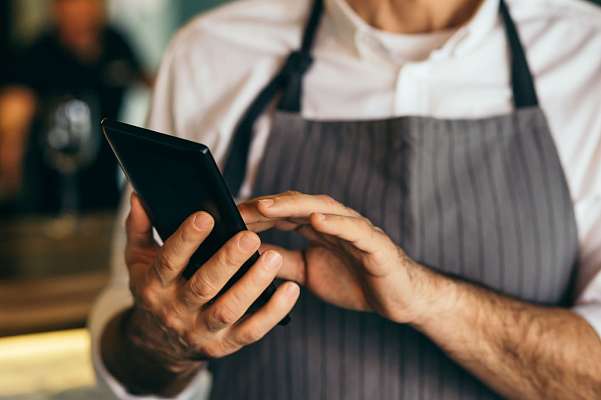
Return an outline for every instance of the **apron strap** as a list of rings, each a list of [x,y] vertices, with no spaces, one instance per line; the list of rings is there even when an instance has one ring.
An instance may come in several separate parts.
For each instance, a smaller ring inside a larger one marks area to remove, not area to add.
[[[278,107],[280,110],[299,113],[301,106],[303,77],[312,65],[313,60],[311,53],[317,29],[324,9],[323,0],[314,0],[310,15],[304,30],[302,42],[300,49],[293,51],[289,55],[277,74],[263,89],[247,109],[233,132],[232,143],[224,167],[223,175],[233,196],[238,194],[246,173],[246,166],[251,142],[254,123],[272,101],[280,92],[284,91]]]
[[[522,108],[538,106],[539,104],[532,74],[530,70],[526,55],[518,32],[505,1],[506,0],[500,0],[499,6],[500,8],[500,13],[504,23],[506,36],[510,47],[511,61],[511,76],[514,106],[518,109]]]
[[[300,49],[292,52],[287,59],[283,73],[286,76],[283,95],[278,106],[278,110],[298,113],[301,111],[302,91],[302,85],[304,76],[314,61],[311,53],[317,30],[323,11],[323,0],[315,0],[307,24],[306,24]]]
[[[232,194],[238,194],[246,174],[246,168],[252,137],[254,123],[276,96],[281,93],[282,95],[278,104],[278,110],[296,113],[300,112],[302,99],[302,86],[304,75],[310,68],[313,62],[311,52],[320,20],[324,10],[323,0],[314,0],[310,15],[304,30],[301,47],[297,50],[291,52],[277,74],[262,90],[247,109],[233,132],[232,144],[225,162],[223,174]],[[511,63],[511,76],[513,95],[513,101],[516,108],[522,108],[538,106],[538,100],[533,78],[528,63],[527,58],[516,27],[504,0],[500,0],[499,10],[504,23],[506,36],[510,47]]]

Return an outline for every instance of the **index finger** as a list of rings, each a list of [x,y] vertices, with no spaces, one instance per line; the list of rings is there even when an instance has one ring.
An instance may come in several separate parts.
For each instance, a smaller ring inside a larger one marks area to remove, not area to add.
[[[345,206],[328,195],[313,195],[296,192],[287,192],[282,194],[260,198],[254,202],[259,215],[269,218],[308,218],[312,213],[329,214],[353,217],[360,217],[359,213]]]
[[[198,247],[208,236],[213,229],[214,221],[210,214],[204,211],[193,214],[182,223],[176,232],[167,239],[154,262],[153,267],[163,286],[173,282],[180,274],[187,265],[191,257]]]

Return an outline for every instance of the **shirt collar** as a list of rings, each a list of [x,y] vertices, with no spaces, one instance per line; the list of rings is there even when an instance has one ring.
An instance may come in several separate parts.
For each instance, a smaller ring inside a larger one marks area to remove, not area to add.
[[[364,58],[372,57],[376,54],[385,57],[382,51],[386,37],[390,38],[396,36],[400,38],[404,37],[408,38],[419,35],[401,34],[396,34],[379,30],[367,24],[348,4],[345,0],[326,0],[326,11],[332,20],[339,40],[359,57]],[[465,24],[454,32],[442,47],[432,53],[431,57],[442,58],[457,56],[478,45],[499,22],[499,0],[484,0],[475,15]]]

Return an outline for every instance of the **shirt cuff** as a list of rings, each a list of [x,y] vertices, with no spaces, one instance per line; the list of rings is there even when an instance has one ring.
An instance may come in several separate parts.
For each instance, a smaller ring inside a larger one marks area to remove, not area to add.
[[[572,310],[588,322],[591,326],[601,338],[601,303],[586,303],[582,304],[579,304],[573,307]]]
[[[178,395],[174,397],[148,396],[138,396],[130,394],[126,389],[107,369],[102,359],[100,349],[100,340],[104,328],[109,321],[116,315],[131,306],[131,296],[127,293],[118,293],[110,290],[101,295],[94,308],[90,322],[90,328],[92,344],[92,363],[95,371],[98,388],[103,392],[108,392],[118,399],[127,400],[165,399],[184,400],[201,400],[208,399],[211,383],[211,376],[207,368],[200,370],[187,387]],[[106,312],[109,307],[112,312]]]

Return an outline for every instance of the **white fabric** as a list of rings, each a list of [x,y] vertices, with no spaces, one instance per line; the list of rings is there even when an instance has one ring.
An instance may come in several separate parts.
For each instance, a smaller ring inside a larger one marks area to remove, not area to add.
[[[512,112],[509,81],[508,50],[498,12],[498,0],[486,0],[469,23],[456,31],[419,35],[390,34],[373,29],[361,20],[343,0],[326,0],[327,10],[320,28],[315,49],[315,62],[304,83],[303,115],[313,119],[370,119],[406,115],[419,115],[446,118],[476,118]],[[244,110],[260,90],[272,77],[289,51],[298,47],[310,0],[246,0],[236,2],[199,17],[179,32],[165,56],[155,91],[148,125],[152,129],[202,142],[211,148],[218,162],[222,162],[234,127]],[[542,107],[546,112],[571,191],[579,230],[581,264],[576,285],[578,300],[574,310],[582,315],[601,335],[601,153],[601,9],[580,0],[510,0],[509,5],[528,55]],[[118,383],[107,374],[98,356],[98,336],[107,319],[131,303],[127,285],[127,271],[122,259],[124,235],[120,227],[115,237],[115,256],[112,281],[99,300],[91,319],[96,367],[100,379],[122,398],[128,398]],[[243,196],[249,195],[268,135],[270,119],[266,114],[257,123],[249,163],[249,173],[243,187]],[[201,386],[198,379],[181,397],[186,398]],[[128,211],[124,204],[122,216]]]

